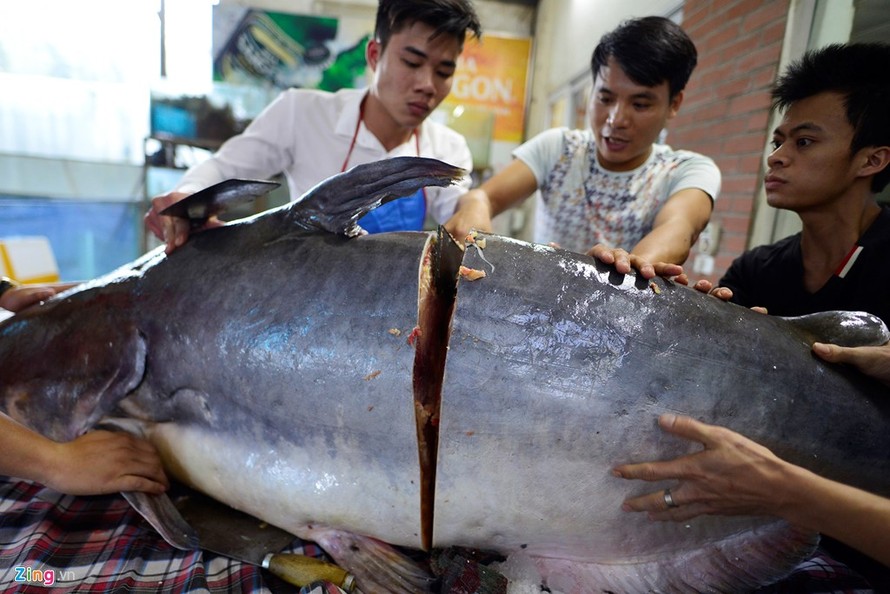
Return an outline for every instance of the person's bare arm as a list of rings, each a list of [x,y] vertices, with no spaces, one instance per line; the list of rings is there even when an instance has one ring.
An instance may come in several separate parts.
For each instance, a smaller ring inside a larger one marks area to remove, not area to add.
[[[650,481],[677,480],[679,485],[670,489],[675,507],[667,507],[663,490],[626,500],[623,505],[624,511],[647,512],[653,520],[683,521],[702,515],[768,515],[780,517],[805,528],[832,536],[884,563],[890,564],[890,500],[822,477],[778,458],[770,450],[726,428],[705,424],[689,417],[665,414],[658,419],[662,429],[676,436],[701,443],[704,450],[674,460],[621,465],[614,468],[614,474],[622,478]]]
[[[537,182],[531,169],[519,159],[514,159],[511,163],[480,186],[463,195],[459,200],[454,214],[444,226],[457,241],[463,241],[467,234],[472,229],[487,232],[491,232],[491,221],[493,217],[520,203],[537,190]]]
[[[631,249],[631,253],[640,258],[649,262],[667,262],[682,265],[688,257],[691,248],[710,219],[712,208],[711,198],[702,190],[690,188],[679,191],[671,196],[657,214],[651,231],[645,236]]]
[[[635,269],[646,279],[656,276],[673,277],[683,274],[682,265],[688,257],[691,247],[709,221],[712,208],[712,200],[703,190],[689,188],[679,191],[670,197],[656,216],[652,230],[637,243],[629,252],[624,249],[607,247],[601,244],[592,247],[587,253],[607,264],[613,264],[619,273],[626,274]]]
[[[162,493],[170,486],[155,448],[148,442],[125,433],[102,431],[90,432],[70,442],[55,442],[21,425],[6,415],[0,414],[0,448],[5,452],[0,464],[0,474],[34,481],[64,493],[74,495],[88,495],[112,493],[122,491],[142,491],[150,493]]]

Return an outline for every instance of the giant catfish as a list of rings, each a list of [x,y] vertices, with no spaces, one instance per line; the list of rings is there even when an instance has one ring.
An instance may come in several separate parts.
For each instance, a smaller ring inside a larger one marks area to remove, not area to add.
[[[783,320],[720,301],[670,281],[623,275],[587,256],[482,233],[463,248],[442,232],[357,235],[357,219],[380,203],[430,184],[447,184],[460,172],[435,160],[404,158],[358,167],[319,185],[296,203],[195,235],[168,257],[161,249],[0,323],[0,402],[10,416],[56,440],[70,440],[98,425],[115,424],[142,433],[157,446],[171,475],[208,495],[322,545],[369,592],[413,592],[432,587],[426,574],[396,559],[385,543],[425,549],[458,545],[523,556],[533,562],[547,585],[569,592],[740,592],[775,581],[812,552],[817,538],[773,518],[703,517],[684,523],[659,523],[620,510],[623,499],[654,487],[620,480],[609,472],[618,463],[664,458],[695,449],[659,432],[656,415],[669,410],[733,428],[820,474],[890,495],[890,398],[879,384],[811,356],[814,340],[879,345],[889,338],[880,320],[862,313],[837,313]],[[131,501],[174,545],[193,546],[189,529],[161,498],[129,495]]]

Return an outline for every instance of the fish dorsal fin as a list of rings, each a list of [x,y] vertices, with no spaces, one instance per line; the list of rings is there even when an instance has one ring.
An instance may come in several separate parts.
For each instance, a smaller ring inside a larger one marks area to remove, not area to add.
[[[357,221],[373,209],[392,200],[413,194],[424,187],[433,186],[448,186],[465,175],[464,170],[435,159],[416,157],[397,157],[357,166],[323,181],[308,191],[294,204],[290,206],[288,217],[292,223],[304,229],[354,236],[362,233]]]
[[[857,311],[827,311],[796,317],[790,317],[782,318],[809,336],[811,340],[826,343],[847,347],[866,346],[878,346],[887,343],[890,338],[890,333],[881,318],[865,312]]]
[[[173,216],[188,219],[192,228],[201,228],[209,218],[230,210],[240,204],[248,202],[266,194],[281,185],[277,182],[243,179],[230,179],[215,184],[188,196],[182,200],[164,209],[160,214],[166,216]]]

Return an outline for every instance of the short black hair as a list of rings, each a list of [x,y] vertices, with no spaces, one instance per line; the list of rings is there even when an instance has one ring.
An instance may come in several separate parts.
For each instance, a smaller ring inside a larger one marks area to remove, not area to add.
[[[784,109],[801,100],[825,92],[835,92],[843,95],[846,118],[855,131],[851,144],[851,154],[869,146],[890,146],[890,45],[879,43],[854,43],[850,44],[831,44],[821,48],[809,51],[800,59],[791,63],[777,80],[771,92],[773,108]],[[874,193],[880,192],[890,181],[890,166],[873,176],[871,188]]]
[[[671,100],[684,89],[697,63],[697,51],[693,42],[678,24],[664,17],[650,16],[624,21],[615,29],[603,35],[593,53],[591,60],[592,75],[595,80],[601,68],[607,66],[609,58],[614,58],[631,80],[643,86],[654,87],[667,80]]]
[[[458,38],[462,46],[468,30],[478,38],[482,36],[482,27],[471,0],[379,0],[375,26],[375,37],[385,49],[392,35],[418,22],[428,25],[434,29],[433,37],[445,34]]]

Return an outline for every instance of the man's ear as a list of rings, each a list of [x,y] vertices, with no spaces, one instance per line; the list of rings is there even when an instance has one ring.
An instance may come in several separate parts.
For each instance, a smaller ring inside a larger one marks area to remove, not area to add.
[[[866,159],[864,164],[860,169],[860,175],[864,177],[876,175],[885,169],[890,163],[890,147],[886,146],[879,146],[877,147],[871,147],[867,148]]]
[[[376,67],[380,59],[383,50],[381,42],[372,37],[368,42],[365,49],[366,61],[372,71],[376,71]]]
[[[670,113],[668,117],[672,118],[677,115],[684,98],[684,91],[680,90],[670,101]]]

